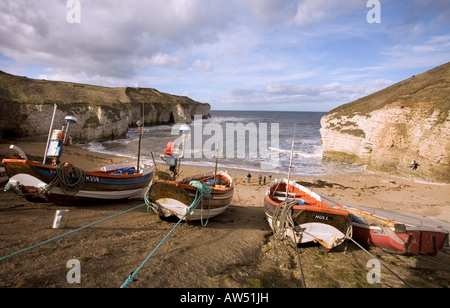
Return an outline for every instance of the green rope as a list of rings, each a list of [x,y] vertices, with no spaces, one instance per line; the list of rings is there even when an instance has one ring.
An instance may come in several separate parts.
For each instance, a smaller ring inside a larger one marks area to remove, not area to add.
[[[141,207],[145,205],[146,204],[141,204],[141,205],[134,207],[130,209],[117,214],[111,216],[96,222],[90,224],[80,228],[61,235],[32,246],[19,251],[6,256],[0,258],[0,262],[28,251],[30,250],[49,243],[69,235],[100,223],[116,217],[118,216],[134,210]]]
[[[153,181],[151,181],[145,194],[144,195],[144,199],[145,203],[147,206],[147,212],[151,213],[150,212],[152,211],[152,207],[151,202],[149,197],[149,193],[152,186]]]
[[[209,219],[210,202],[209,198],[208,207],[208,216],[206,222],[203,221],[203,198],[206,197],[210,198],[211,196],[211,191],[209,187],[208,186],[197,181],[191,181],[189,185],[193,186],[197,188],[196,195],[196,199],[201,197],[201,204],[202,202],[201,209],[201,223],[204,228],[208,223]],[[201,194],[201,196],[197,195]]]
[[[196,196],[193,202],[189,207],[185,214],[183,216],[156,247],[154,249],[150,254],[141,264],[136,270],[137,271],[132,272],[122,285],[121,288],[127,288],[132,282],[137,280],[134,279],[137,274],[144,266],[159,248],[188,214],[196,208],[200,202],[203,202],[203,197],[209,197],[211,193],[210,188],[206,184],[202,184],[197,181],[192,181],[188,184],[197,188]]]

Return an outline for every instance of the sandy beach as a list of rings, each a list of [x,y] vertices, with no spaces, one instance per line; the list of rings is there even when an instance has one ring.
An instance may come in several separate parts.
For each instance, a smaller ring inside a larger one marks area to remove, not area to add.
[[[59,207],[49,203],[33,204],[12,192],[5,192],[0,190],[0,257],[5,256],[135,207],[136,209],[5,260],[0,263],[0,287],[7,288],[119,288],[131,272],[135,271],[173,227],[177,221],[163,221],[154,213],[148,211],[142,199],[104,205]],[[268,182],[268,173],[262,175],[267,177],[267,185],[258,185],[258,174],[252,174],[252,182],[247,184],[246,171],[231,169],[227,171],[234,177],[236,188],[232,203],[224,213],[210,220],[205,228],[199,222],[181,223],[139,272],[130,288],[302,288],[301,273],[295,251],[286,241],[276,240],[265,218],[263,199]],[[306,186],[351,204],[409,212],[438,220],[448,225],[450,221],[450,185],[420,182],[377,172],[365,172],[303,178],[292,176]],[[315,244],[299,246],[306,287],[361,288],[403,288],[407,286],[389,271],[382,267],[380,284],[370,284],[367,279],[369,255],[350,242],[327,252]],[[435,288],[450,287],[450,251],[444,248],[435,257],[394,255],[372,247],[370,252],[413,287]],[[85,170],[97,169],[104,165],[129,161],[125,158],[93,153],[75,146],[65,147],[61,161],[67,161]],[[66,263],[73,258],[81,263],[81,283],[68,283]],[[55,211],[59,209],[70,210],[65,229],[51,229]],[[35,157],[43,156],[45,144],[17,143],[29,155]],[[213,171],[208,168],[184,166],[181,178]],[[9,144],[0,144],[0,154],[10,153]],[[157,162],[158,170],[167,171],[166,166]]]

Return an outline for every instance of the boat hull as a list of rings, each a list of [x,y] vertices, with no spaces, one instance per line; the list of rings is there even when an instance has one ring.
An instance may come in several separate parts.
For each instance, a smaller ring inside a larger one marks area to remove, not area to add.
[[[295,227],[286,229],[285,233],[294,243],[299,244],[311,242],[318,242],[329,250],[339,245],[346,239],[351,227],[351,219],[349,213],[339,209],[335,209],[324,206],[321,202],[311,191],[291,181],[289,187],[289,192],[297,199],[308,200],[304,204],[292,206],[292,219]],[[287,181],[280,182],[277,180],[269,184],[264,200],[266,217],[271,228],[274,229],[274,223],[280,223],[274,221],[277,207],[284,201],[276,196],[276,191],[285,191]]]
[[[421,217],[415,217],[412,213],[399,212],[381,209],[369,208],[348,204],[321,193],[322,200],[331,205],[339,206],[343,209],[348,211],[353,215],[352,228],[352,238],[359,243],[381,248],[389,252],[406,255],[418,255],[422,254],[433,255],[439,250],[448,244],[448,231],[442,227],[442,223]]]
[[[229,182],[228,187],[211,187],[211,196],[204,198],[202,203],[197,206],[196,208],[186,215],[188,209],[196,199],[197,188],[188,184],[192,180],[198,180],[204,183],[205,176],[194,177],[180,181],[169,181],[158,179],[153,181],[147,196],[154,211],[161,217],[169,217],[173,216],[188,221],[200,220],[214,217],[224,212],[229,206],[232,200],[234,191],[234,186],[231,178],[226,173],[222,173],[217,176]]]
[[[360,243],[378,247],[390,252],[407,255],[421,255],[419,254],[435,255],[437,251],[443,248],[448,241],[448,233],[444,231],[430,230],[419,228],[405,227],[405,232],[396,232],[395,228],[371,226],[357,223],[353,223],[353,239]]]
[[[99,171],[89,171],[85,172],[84,184],[75,194],[65,192],[59,187],[53,187],[48,192],[42,193],[42,189],[56,178],[57,174],[56,168],[25,159],[3,159],[10,181],[8,182],[12,185],[15,191],[25,196],[29,201],[38,202],[50,202],[60,205],[74,205],[90,203],[109,202],[132,198],[142,198],[148,185],[153,177],[154,169],[153,165],[143,167],[139,173],[129,174],[118,172],[121,170]],[[72,184],[78,181],[76,173],[71,173],[66,178],[67,183]]]

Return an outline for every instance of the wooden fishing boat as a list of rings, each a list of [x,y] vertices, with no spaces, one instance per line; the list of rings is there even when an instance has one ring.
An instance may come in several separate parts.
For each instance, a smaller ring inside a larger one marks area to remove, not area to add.
[[[378,247],[390,252],[407,255],[417,255],[421,254],[434,255],[448,243],[448,229],[450,224],[424,217],[420,217],[412,213],[407,213],[390,210],[370,208],[352,205],[340,201],[324,194],[320,193],[322,200],[330,205],[337,205],[352,214],[352,238],[359,243]]]
[[[341,209],[335,209],[322,202],[320,196],[293,181],[289,181],[286,179],[277,179],[269,184],[264,199],[266,217],[274,233],[280,232],[292,239],[294,243],[298,244],[310,242],[318,242],[328,249],[331,249],[341,244],[347,237],[351,229],[351,218],[348,212]],[[285,222],[291,222],[289,227],[285,228]]]
[[[185,221],[202,220],[217,216],[227,209],[232,200],[234,191],[234,181],[226,171],[215,174],[214,173],[195,176],[184,179],[180,181],[171,181],[159,179],[154,180],[146,195],[153,210],[161,217],[169,217],[173,216],[181,219],[186,214],[188,209],[196,198],[197,188],[190,185],[191,181],[197,181],[210,187],[211,193],[210,197],[205,197],[202,204],[199,205],[184,218]]]
[[[2,161],[5,166],[9,179],[8,185],[16,192],[22,195],[30,201],[35,202],[51,202],[60,205],[68,205],[83,204],[93,202],[107,202],[133,198],[143,197],[147,187],[151,180],[154,172],[155,167],[152,165],[141,166],[139,171],[136,170],[136,164],[132,163],[107,166],[95,171],[84,171],[72,166],[69,164],[49,165],[23,158],[7,158]]]

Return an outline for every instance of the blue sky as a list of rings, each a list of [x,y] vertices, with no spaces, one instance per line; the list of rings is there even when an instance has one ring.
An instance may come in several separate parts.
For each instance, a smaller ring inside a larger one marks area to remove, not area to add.
[[[0,70],[32,78],[77,82],[115,87],[134,86],[155,88],[163,92],[188,96],[195,100],[211,104],[213,110],[261,110],[326,111],[384,88],[392,84],[450,61],[450,0],[380,0],[381,23],[368,23],[366,14],[373,9],[368,0],[136,0],[127,1],[107,0],[2,0],[0,14]],[[75,4],[79,4],[79,22],[69,23],[68,15],[73,16]]]

